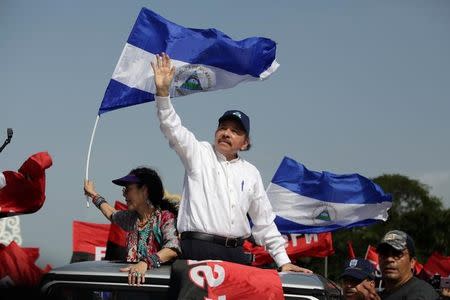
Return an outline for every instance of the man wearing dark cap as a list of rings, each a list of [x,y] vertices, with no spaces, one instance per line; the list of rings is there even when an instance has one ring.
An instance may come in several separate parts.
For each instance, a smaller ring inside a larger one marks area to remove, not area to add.
[[[228,110],[221,116],[215,133],[214,144],[198,141],[192,132],[183,126],[170,101],[169,90],[175,71],[168,56],[164,54],[156,56],[156,60],[152,62],[156,91],[156,105],[161,129],[171,146],[177,153],[185,168],[185,177],[177,224],[178,230],[181,234],[182,257],[196,260],[217,259],[246,264],[251,263],[251,256],[245,253],[242,246],[245,239],[252,234],[257,243],[264,245],[282,271],[312,272],[291,264],[285,250],[285,243],[274,222],[275,217],[265,191],[259,171],[251,164],[238,155],[240,151],[248,150],[250,143],[250,121],[246,114],[238,110]],[[250,227],[247,215],[252,219],[253,227]]]
[[[363,283],[371,286],[375,289],[375,269],[373,265],[368,260],[355,258],[347,261],[346,260],[344,272],[340,276],[343,293],[346,300],[363,300],[365,296],[357,291],[357,286]]]
[[[394,300],[398,299],[407,300],[417,300],[422,299],[430,300],[439,299],[439,296],[430,284],[413,276],[413,270],[416,262],[414,241],[407,233],[397,230],[387,232],[378,245],[377,250],[379,257],[379,264],[382,276],[384,289],[380,294],[381,299]],[[366,299],[380,299],[372,297]]]

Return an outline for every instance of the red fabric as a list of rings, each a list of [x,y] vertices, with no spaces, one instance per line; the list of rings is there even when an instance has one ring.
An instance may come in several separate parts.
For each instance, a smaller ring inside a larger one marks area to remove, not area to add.
[[[372,263],[376,270],[380,271],[379,265],[379,261],[378,254],[375,247],[374,247],[370,245],[369,244],[366,252],[365,259],[369,260]]]
[[[419,275],[423,270],[423,264],[422,264],[417,261],[416,262],[414,270],[414,273],[415,275]]]
[[[276,270],[264,269],[228,262],[211,260],[198,261],[178,259],[173,265],[171,275],[171,283],[169,295],[169,299],[180,299],[237,300],[243,299],[252,300],[273,300],[284,299],[281,281]]]
[[[21,286],[34,287],[38,285],[42,277],[51,267],[48,266],[44,271],[35,265],[36,251],[34,250],[30,251],[25,248],[22,248],[13,241],[8,246],[0,248],[0,285],[13,286]],[[39,256],[38,251],[37,252],[37,256]]]
[[[352,244],[352,242],[350,241],[347,242],[348,254],[348,259],[352,259],[356,258]]]
[[[73,252],[80,252],[87,253],[95,255],[96,251],[96,247],[106,247],[107,240],[111,225],[109,224],[101,224],[85,222],[77,221],[73,221]]]
[[[41,208],[45,200],[45,170],[52,165],[52,160],[50,155],[46,152],[40,152],[33,155],[26,160],[17,172],[11,171],[4,171],[3,174],[6,180],[6,185],[0,191],[0,218],[13,215],[34,213]]]
[[[325,257],[334,254],[332,238],[331,233],[322,233],[315,235],[315,234],[295,236],[287,242],[286,251],[290,259],[293,261],[300,257]],[[247,241],[244,244],[244,249],[246,252],[250,252],[255,255],[255,260],[253,263],[254,266],[258,266],[271,263],[274,261],[266,250],[262,246],[254,245]]]
[[[36,262],[39,257],[39,248],[22,248],[25,252],[30,258],[33,262]]]
[[[127,241],[127,235],[126,231],[122,229],[122,228],[115,224],[111,224],[111,228],[110,229],[108,238],[108,242],[111,242],[117,245],[122,247],[126,247]],[[116,201],[114,207],[117,210],[127,210],[127,205],[118,201]]]
[[[262,269],[229,262],[209,262],[206,264],[210,267],[211,273],[216,278],[213,285],[208,284],[208,299],[217,299],[221,296],[225,296],[228,300],[238,299],[257,300],[264,299],[271,300],[284,299],[283,291],[281,281],[276,270]],[[219,267],[223,267],[223,282],[220,271]],[[206,274],[203,273],[204,278],[206,279]]]
[[[443,277],[448,277],[450,274],[450,256],[444,256],[439,253],[435,252],[428,258],[428,260],[423,267],[425,271],[430,277],[436,274],[440,274],[442,278]]]

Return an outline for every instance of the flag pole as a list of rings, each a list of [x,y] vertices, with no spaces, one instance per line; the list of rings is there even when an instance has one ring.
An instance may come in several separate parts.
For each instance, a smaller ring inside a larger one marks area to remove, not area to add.
[[[324,260],[324,277],[327,278],[328,278],[328,256],[326,256]]]
[[[99,115],[97,115],[93,130],[91,136],[88,152],[87,156],[86,169],[85,179],[88,180],[89,176],[89,168],[90,156],[93,142],[97,126],[99,119]],[[89,198],[90,197],[86,196],[86,204],[89,209],[90,204],[89,203]]]

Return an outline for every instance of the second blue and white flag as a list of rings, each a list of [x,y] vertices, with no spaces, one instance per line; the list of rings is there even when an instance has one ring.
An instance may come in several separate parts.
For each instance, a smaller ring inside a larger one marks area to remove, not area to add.
[[[276,43],[270,39],[259,37],[253,37],[238,41],[232,39],[222,32],[216,29],[198,29],[186,28],[167,20],[150,10],[143,7],[132,30],[111,78],[97,115],[113,110],[154,100],[155,89],[152,69],[150,63],[155,59],[155,55],[164,52],[168,54],[176,68],[176,72],[170,93],[172,97],[182,96],[197,92],[208,91],[230,88],[242,82],[264,79],[273,73],[279,66],[275,59]]]
[[[388,220],[388,210],[392,205],[392,198],[390,194],[386,194],[379,186],[370,180],[358,174],[340,175],[327,172],[317,172],[308,170],[305,166],[292,159],[285,157],[276,172],[267,190],[268,195],[274,211],[277,216],[275,222],[281,233],[312,233],[329,232],[338,229],[370,225],[374,223]]]

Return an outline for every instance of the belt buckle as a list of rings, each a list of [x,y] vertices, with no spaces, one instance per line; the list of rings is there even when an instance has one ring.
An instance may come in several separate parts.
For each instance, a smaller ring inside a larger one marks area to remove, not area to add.
[[[225,247],[230,248],[234,248],[238,247],[238,240],[236,238],[232,238],[226,237],[225,243]],[[231,245],[230,246],[229,241],[233,241],[235,242]]]

